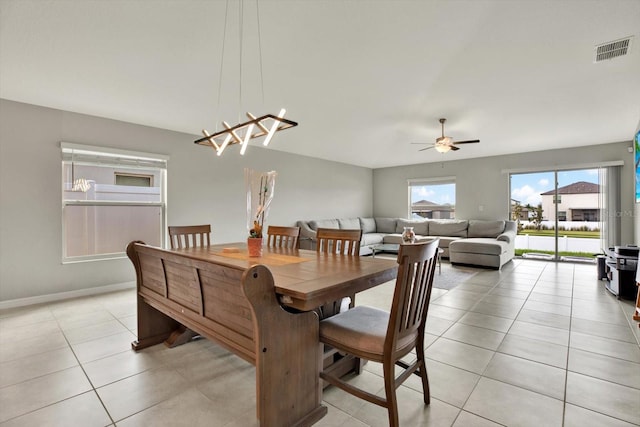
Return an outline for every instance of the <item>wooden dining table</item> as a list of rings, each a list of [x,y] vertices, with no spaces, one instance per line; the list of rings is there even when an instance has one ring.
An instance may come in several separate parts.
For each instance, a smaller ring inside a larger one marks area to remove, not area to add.
[[[319,307],[395,279],[397,272],[397,262],[389,259],[317,253],[310,250],[264,247],[262,257],[249,257],[245,242],[169,250],[148,246],[141,242],[131,242],[126,252],[136,268],[138,296],[138,340],[131,344],[136,351],[161,342],[173,335],[181,328],[194,331],[217,342],[256,366],[257,392],[257,416],[261,425],[311,425],[327,413],[322,403],[322,382],[318,379],[322,363],[322,348],[318,335],[319,321],[316,312]]]
[[[397,261],[370,257],[348,256],[333,254],[324,254],[308,250],[270,247],[264,247],[262,257],[249,257],[244,243],[232,243],[202,247],[179,249],[172,249],[171,252],[206,261],[213,261],[245,268],[259,264],[267,266],[275,278],[275,288],[282,304],[303,311],[310,311],[322,305],[343,297],[357,293],[394,279],[397,273]]]

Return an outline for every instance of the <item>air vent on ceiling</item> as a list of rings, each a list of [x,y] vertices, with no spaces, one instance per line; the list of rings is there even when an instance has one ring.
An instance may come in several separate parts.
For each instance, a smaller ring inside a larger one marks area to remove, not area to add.
[[[631,46],[632,36],[630,36],[625,38],[601,44],[595,47],[595,56],[594,63],[600,62],[612,59],[621,56],[627,55],[630,51]]]

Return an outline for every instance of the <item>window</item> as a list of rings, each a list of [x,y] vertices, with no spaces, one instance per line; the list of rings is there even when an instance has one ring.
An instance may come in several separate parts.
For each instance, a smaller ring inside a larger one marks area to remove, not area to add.
[[[162,246],[166,220],[166,156],[65,143],[61,143],[62,155],[63,262],[119,258],[125,256],[126,245],[133,240],[140,240],[155,246]]]
[[[115,185],[135,186],[144,187],[153,187],[153,175],[135,174],[129,173],[115,172]]]
[[[443,177],[445,178],[427,179],[421,179],[409,180],[409,218],[414,219],[451,219],[455,218],[455,196],[456,190],[455,177]]]

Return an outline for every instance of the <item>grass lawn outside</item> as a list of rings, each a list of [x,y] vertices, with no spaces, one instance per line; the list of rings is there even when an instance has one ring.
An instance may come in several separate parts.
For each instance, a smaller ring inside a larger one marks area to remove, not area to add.
[[[557,234],[561,237],[567,236],[568,237],[583,238],[587,238],[600,239],[600,231],[579,231],[563,230],[559,230]],[[555,237],[555,230],[523,230],[517,233],[519,235],[542,236],[551,237]]]
[[[575,252],[561,251],[557,254],[561,257],[570,257],[591,258],[595,258],[596,254],[592,253],[580,252]],[[533,249],[515,249],[515,256],[519,257],[523,255],[523,253],[538,253],[543,254],[554,255],[554,251],[549,251]]]

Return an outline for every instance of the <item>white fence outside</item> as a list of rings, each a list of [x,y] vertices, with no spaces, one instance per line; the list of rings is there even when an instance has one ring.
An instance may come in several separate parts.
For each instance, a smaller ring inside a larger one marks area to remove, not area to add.
[[[578,238],[563,236],[559,232],[558,245],[558,251],[563,252],[583,252],[596,254],[601,252],[600,245],[600,239],[588,238]],[[531,236],[526,234],[516,236],[515,249],[527,249],[536,250],[555,251],[555,238],[546,236]]]
[[[586,227],[590,230],[595,230],[600,228],[601,224],[600,222],[588,221],[559,221],[558,224],[560,232],[563,229],[568,230],[581,228]],[[551,229],[555,228],[555,221],[542,221],[541,226]],[[533,226],[535,224],[531,221],[520,221],[521,225],[525,227],[529,225]]]

